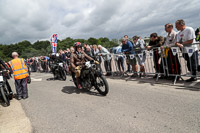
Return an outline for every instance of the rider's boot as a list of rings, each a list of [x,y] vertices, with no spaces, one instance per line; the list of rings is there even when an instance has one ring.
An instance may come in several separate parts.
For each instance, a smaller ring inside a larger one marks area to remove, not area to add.
[[[80,84],[80,79],[78,78],[76,78],[77,82],[78,89],[82,89],[81,82]]]

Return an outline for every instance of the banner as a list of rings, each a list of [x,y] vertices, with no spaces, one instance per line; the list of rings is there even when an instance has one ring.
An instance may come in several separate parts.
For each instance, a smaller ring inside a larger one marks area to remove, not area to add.
[[[51,37],[50,41],[51,43],[52,53],[56,53],[57,47],[57,37],[58,35],[57,34],[53,34]]]
[[[153,57],[153,52],[151,50],[149,53],[150,58],[151,57]]]
[[[192,55],[195,51],[194,52],[195,48],[193,47],[185,47],[186,50],[190,58]]]
[[[138,56],[142,62],[143,57],[143,53],[139,53],[141,54],[138,54]]]
[[[129,55],[130,57],[130,59],[134,59],[135,55],[133,54]]]
[[[174,56],[178,53],[178,49],[180,48],[177,47],[171,47],[172,52]]]

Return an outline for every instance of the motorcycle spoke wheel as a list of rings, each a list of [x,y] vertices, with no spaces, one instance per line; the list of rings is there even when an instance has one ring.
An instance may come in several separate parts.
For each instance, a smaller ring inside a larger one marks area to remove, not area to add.
[[[100,94],[104,96],[106,96],[109,90],[109,87],[107,81],[104,76],[99,76],[101,77],[97,77],[96,80],[96,86],[95,87]]]
[[[62,70],[61,75],[62,78],[65,82],[66,78],[66,74],[65,70]]]
[[[5,87],[0,87],[1,96],[2,96],[4,102],[8,107],[10,104],[9,93],[7,91]]]

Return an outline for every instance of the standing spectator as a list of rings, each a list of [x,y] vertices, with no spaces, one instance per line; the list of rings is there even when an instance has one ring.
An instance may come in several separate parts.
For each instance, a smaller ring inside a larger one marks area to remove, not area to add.
[[[93,48],[93,45],[90,45],[90,48]],[[95,43],[94,45],[96,45]]]
[[[42,67],[41,61],[41,57],[42,56],[38,57],[38,61],[37,66],[38,64],[37,68],[39,71],[40,73],[41,71],[41,65]]]
[[[162,51],[163,49],[164,55],[164,61],[165,63],[163,64],[167,65],[168,69],[168,73],[171,74],[179,75],[181,72],[181,66],[179,61],[178,58],[177,54],[174,56],[172,52],[171,47],[177,46],[175,45],[176,41],[176,37],[177,33],[173,30],[173,24],[169,23],[165,25],[165,30],[168,34],[166,38],[166,40],[163,46],[161,46]],[[174,76],[170,76],[170,77],[167,75],[169,79],[173,79],[174,81],[175,77]],[[178,81],[180,77],[178,77],[177,79]]]
[[[68,72],[67,66],[66,55],[63,50],[59,50],[59,56],[62,62],[63,62],[63,66],[66,73]]]
[[[28,74],[28,70],[24,60],[23,58],[18,58],[18,54],[17,52],[13,52],[12,55],[13,59],[9,62],[10,67],[11,66],[13,73],[13,77],[14,75],[16,90],[17,94],[17,98],[19,101],[22,97],[24,99],[28,98],[27,81]]]
[[[130,72],[130,64],[128,60],[126,60],[127,68],[127,72]],[[128,35],[124,35],[124,37],[128,42],[129,40]]]
[[[138,41],[142,42],[145,46],[145,42],[144,39],[142,39],[139,35],[138,40]]]
[[[71,56],[75,51],[74,47],[72,45],[70,48],[70,59],[71,57]],[[70,71],[72,68],[70,60],[69,61],[68,68],[70,74],[72,72]]]
[[[66,55],[66,59],[69,58],[70,58],[70,53],[71,55],[70,50],[68,47],[67,50],[64,51],[65,55]]]
[[[161,64],[160,66],[159,60],[161,56],[160,55],[159,50],[158,52],[158,47],[162,46],[164,42],[164,38],[160,36],[157,35],[157,33],[152,33],[150,36],[150,41],[148,46],[147,47],[148,51],[149,50],[153,49],[153,56],[154,62],[154,66],[156,73],[156,75],[154,77],[155,79],[158,75],[158,73],[163,73],[163,69]]]
[[[117,48],[116,46],[116,49],[114,53],[117,54],[117,62],[118,68],[121,73],[124,73],[124,59],[122,51],[122,47],[120,44]]]
[[[176,28],[179,32],[180,31],[177,35],[177,41],[176,45],[182,49],[183,49],[183,57],[187,62],[187,66],[188,70],[192,73],[192,77],[189,79],[185,81],[187,82],[195,81],[197,80],[196,76],[196,72],[198,67],[198,49],[196,44],[192,44],[196,42],[195,39],[196,38],[194,29],[192,27],[188,27],[185,25],[185,21],[181,19],[182,20],[177,20],[175,24],[176,24]],[[185,48],[186,47],[192,47],[194,48],[194,52],[190,58]],[[191,63],[190,61],[191,59]]]
[[[66,51],[65,49],[66,61],[68,66],[70,63],[70,59],[71,53],[69,48],[68,47]]]
[[[62,61],[65,62],[66,62],[66,56],[64,52],[62,51],[64,50],[59,50],[59,55]]]
[[[75,52],[74,47],[72,45],[70,48],[70,52],[71,54]]]
[[[32,72],[36,72],[37,70],[37,62],[35,57],[32,57],[30,61],[31,69]]]
[[[112,75],[112,71],[111,62],[112,59],[109,51],[104,47],[100,45],[98,45],[98,49],[99,49],[100,56],[102,56],[104,60],[104,64],[107,74],[106,72],[106,76],[108,76]]]
[[[101,64],[102,62],[101,56],[99,56],[99,48],[98,50],[97,45],[93,45],[94,57],[93,59],[98,61],[100,63],[98,64],[97,65],[101,72],[102,72]]]
[[[133,77],[137,76],[137,70],[136,72],[137,69],[135,65],[136,65],[136,58],[134,57],[132,60],[130,57],[131,53],[132,54],[136,55],[135,54],[134,50],[133,52],[133,47],[132,43],[125,38],[122,38],[122,51],[126,56],[126,62],[130,62],[129,63],[132,67],[132,71],[134,72],[132,76]]]
[[[133,49],[135,49],[136,56],[138,63],[140,66],[140,78],[142,76],[142,72],[144,77],[145,75],[145,70],[144,65],[146,58],[146,54],[144,48],[145,50],[145,43],[140,39],[139,41],[139,37],[135,36],[133,38]],[[138,57],[140,56],[140,53],[142,57]],[[136,67],[137,69],[137,65],[136,63]]]
[[[48,66],[50,58],[46,56],[42,56],[41,60],[41,64],[43,69],[43,72],[48,72]]]
[[[196,37],[196,41],[200,41],[200,27],[196,29],[195,33]]]
[[[83,45],[84,51],[87,55],[93,58],[94,56],[94,52],[92,48],[88,45],[85,43]]]
[[[98,50],[97,45],[93,45],[93,46],[92,50],[93,48],[95,58],[96,58],[98,57],[99,49]],[[95,60],[96,60],[97,59],[95,59]]]

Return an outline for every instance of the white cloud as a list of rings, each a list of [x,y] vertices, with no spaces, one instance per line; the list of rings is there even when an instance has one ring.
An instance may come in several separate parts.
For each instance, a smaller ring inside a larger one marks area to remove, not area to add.
[[[154,0],[149,1],[143,0],[138,1],[134,0],[131,1],[127,0],[78,0],[59,0],[55,1],[51,0],[18,0],[16,1],[10,0],[0,1],[1,8],[0,9],[0,36],[1,40],[0,43],[6,44],[15,43],[24,40],[28,40],[32,42],[43,39],[48,39],[54,33],[58,33],[59,40],[69,36],[75,38],[104,37],[115,38],[119,38],[126,34],[130,36],[136,35],[145,36],[149,36],[152,32],[156,32],[161,35],[165,35],[164,29],[164,25],[169,22],[174,24],[177,19],[184,19],[187,25],[196,28],[200,26],[199,21],[200,14],[199,9],[200,4],[198,0],[185,0],[181,1],[177,0],[166,1]]]

